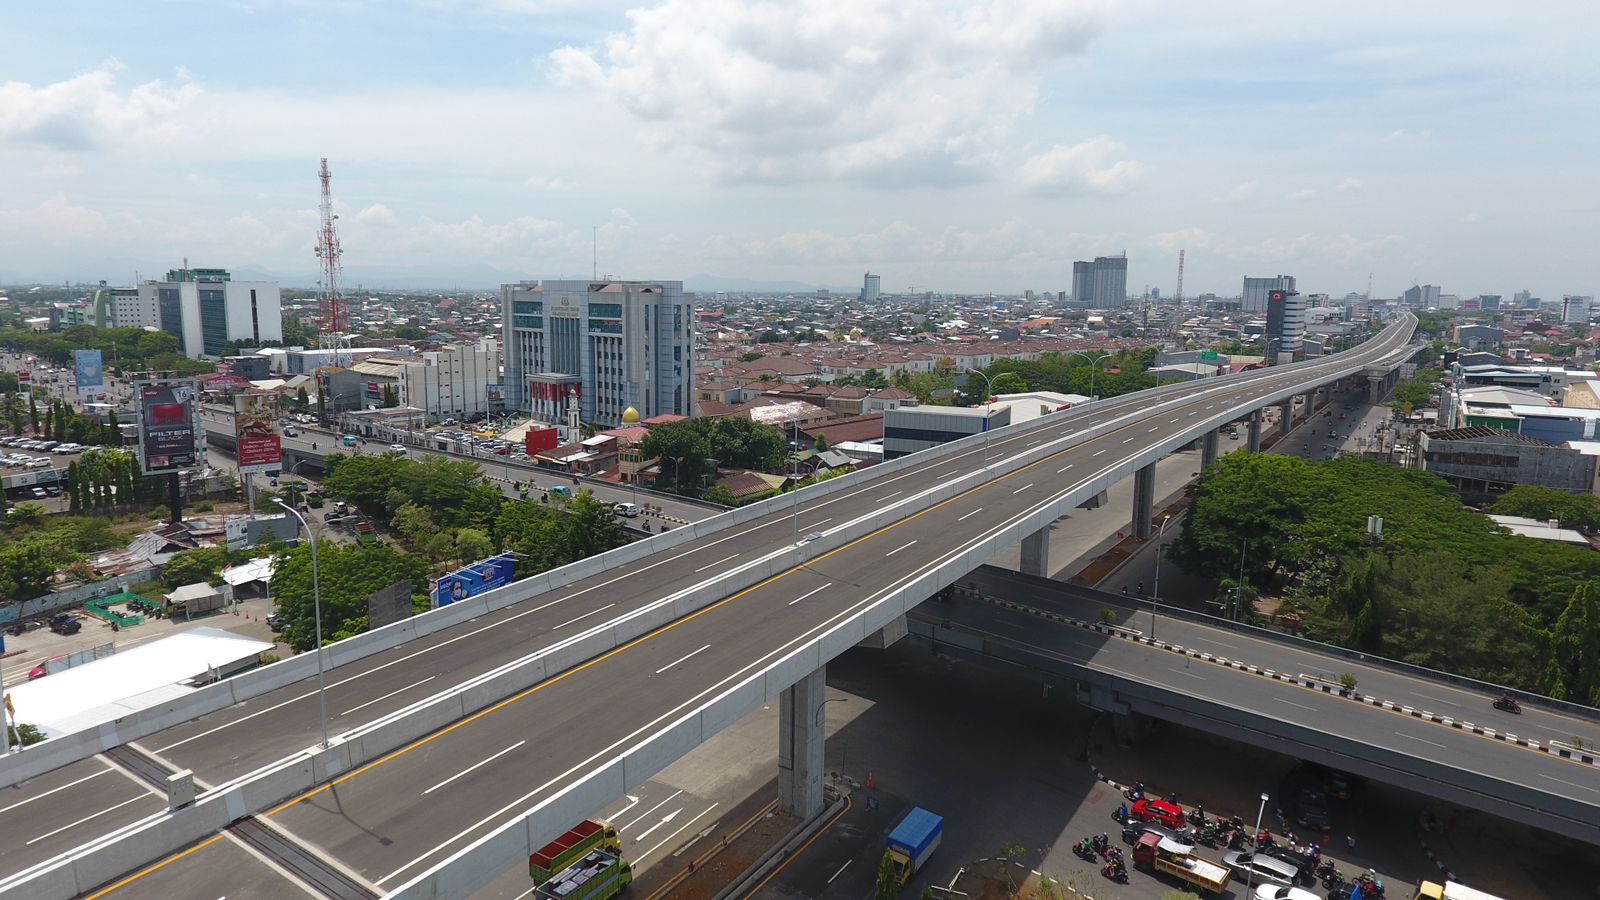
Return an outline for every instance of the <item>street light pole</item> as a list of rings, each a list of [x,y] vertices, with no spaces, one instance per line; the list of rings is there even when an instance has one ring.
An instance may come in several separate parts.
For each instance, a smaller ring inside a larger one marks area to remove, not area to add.
[[[1171,513],[1163,517],[1158,533],[1157,547],[1156,551],[1157,555],[1153,590],[1151,598],[1152,605],[1151,639],[1153,642],[1156,637],[1156,622],[1159,593],[1162,553],[1164,549],[1164,534],[1165,528],[1170,520]]]
[[[1248,545],[1248,539],[1243,539],[1241,549],[1240,574],[1238,582],[1236,584],[1236,593],[1233,620],[1238,621],[1242,604],[1242,590],[1244,582],[1245,564]]]
[[[1255,827],[1255,834],[1252,839],[1260,834],[1261,819],[1264,812],[1264,807],[1269,795],[1264,792],[1260,796],[1260,805]],[[1247,871],[1247,880],[1244,895],[1247,898],[1251,897],[1251,887],[1253,882],[1254,866],[1252,865]]]
[[[1067,355],[1072,356],[1081,355],[1091,362],[1091,373],[1090,396],[1091,402],[1097,399],[1095,391],[1095,380],[1102,363],[1113,355],[1104,351],[1096,357],[1084,351],[1075,351]]]
[[[985,416],[984,422],[985,448],[985,458],[987,462],[990,439],[989,435],[990,429],[989,415],[990,407],[990,398],[992,394],[992,385],[989,376],[975,369],[969,368],[965,372],[984,378],[985,388],[984,406]]]
[[[273,497],[274,501],[295,517],[306,530],[312,551],[315,630],[315,650],[317,658],[318,688],[320,708],[321,742],[320,746],[325,750],[329,745],[326,694],[320,603],[320,584],[316,535],[305,518],[298,512],[284,502],[281,497]]]

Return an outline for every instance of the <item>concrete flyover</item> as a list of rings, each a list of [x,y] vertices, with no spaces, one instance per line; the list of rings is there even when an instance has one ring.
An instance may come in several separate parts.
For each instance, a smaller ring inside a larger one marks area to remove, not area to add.
[[[1255,410],[1359,372],[1368,362],[1402,352],[1414,323],[1409,317],[1356,351],[1308,363],[1166,388],[1074,409],[945,446],[711,519],[413,620],[334,645],[329,710],[338,714],[331,748],[314,747],[317,724],[308,653],[268,668],[193,709],[171,708],[79,746],[73,777],[54,772],[19,786],[25,796],[48,788],[66,826],[26,848],[0,848],[0,894],[67,897],[113,881],[254,811],[394,896],[462,896],[753,708],[775,700],[805,709],[807,697],[784,694],[840,652],[890,624],[935,591],[1166,453]],[[112,812],[71,785],[74,778],[96,778],[94,749],[133,738],[210,786],[193,804],[169,813],[157,797]],[[821,724],[816,720],[795,714],[793,727],[806,731]],[[802,757],[790,769],[804,779],[812,769]],[[790,735],[797,753],[808,753],[805,735]]]
[[[1520,718],[1493,710],[1496,688],[1380,659],[1367,658],[1259,629],[1238,628],[1205,615],[1161,608],[1161,642],[1149,641],[1150,604],[986,567],[963,579],[962,588],[915,611],[908,625],[912,634],[945,650],[958,650],[1004,661],[1076,683],[1085,702],[1116,716],[1124,734],[1137,734],[1140,717],[1157,717],[1321,763],[1600,845],[1600,762],[1592,752],[1570,752],[1553,743],[1593,731],[1600,717],[1596,710],[1569,704],[1528,705]],[[1358,677],[1357,691],[1341,692],[1338,677],[1346,671]],[[1112,610],[1116,624],[1105,624],[1103,610]]]

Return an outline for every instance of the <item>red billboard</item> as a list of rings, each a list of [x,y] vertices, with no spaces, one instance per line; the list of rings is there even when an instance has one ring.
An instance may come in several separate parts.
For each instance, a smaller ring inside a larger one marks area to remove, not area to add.
[[[155,382],[139,386],[140,410],[140,443],[143,474],[150,475],[176,471],[197,466],[197,437],[192,410],[194,392],[192,384],[184,383]]]
[[[236,458],[240,474],[279,471],[282,465],[282,453],[281,440],[276,430],[278,407],[276,395],[263,393],[235,395],[235,416]]]
[[[525,450],[530,457],[540,452],[555,449],[559,443],[558,433],[556,428],[546,428],[544,429],[529,429],[525,435]]]

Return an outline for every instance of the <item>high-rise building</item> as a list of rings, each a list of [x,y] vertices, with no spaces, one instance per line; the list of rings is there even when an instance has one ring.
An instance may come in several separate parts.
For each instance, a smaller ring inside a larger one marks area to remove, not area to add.
[[[1562,323],[1572,325],[1587,324],[1590,319],[1594,298],[1590,296],[1564,295],[1562,302]]]
[[[147,296],[136,287],[109,289],[109,301],[112,325],[121,328],[160,328],[160,318],[154,293]]]
[[[860,299],[864,301],[875,301],[879,299],[881,292],[881,276],[867,271],[864,276]]]
[[[1306,299],[1297,292],[1281,290],[1268,291],[1267,304],[1267,322],[1265,336],[1270,361],[1288,362],[1301,352],[1306,318]]]
[[[226,269],[186,269],[168,271],[165,281],[145,281],[139,285],[137,301],[118,305],[118,325],[124,327],[151,325],[178,337],[185,356],[221,358],[229,342],[240,341],[254,347],[268,341],[282,343],[282,318],[280,288],[276,283],[232,281]],[[120,313],[127,308],[129,319],[139,321],[141,325],[124,324]],[[153,310],[155,321],[148,321]]]
[[[1292,294],[1296,289],[1295,277],[1287,275],[1281,275],[1274,277],[1245,277],[1241,297],[1241,312],[1260,312],[1269,310],[1269,296],[1274,290]]]
[[[1113,256],[1097,257],[1092,261],[1076,261],[1073,265],[1073,300],[1096,309],[1125,307],[1129,303],[1126,286],[1127,268],[1126,253]]]
[[[1513,302],[1513,307],[1520,310],[1539,309],[1539,304],[1538,298],[1534,298],[1528,290],[1524,289],[1514,293]]]
[[[502,361],[498,339],[487,336],[475,342],[447,346],[437,351],[425,351],[410,359],[399,370],[398,392],[400,405],[422,409],[432,422],[447,418],[465,419],[488,412],[500,397],[490,395],[501,383],[500,369]]]
[[[540,421],[555,423],[565,421],[568,396],[577,394],[582,421],[618,425],[630,407],[643,419],[662,414],[692,415],[694,296],[683,292],[681,281],[618,281],[544,280],[502,285],[506,407],[527,411]]]
[[[1496,311],[1500,309],[1501,301],[1501,295],[1495,294],[1481,294],[1478,299],[1479,301],[1479,309],[1485,311]]]

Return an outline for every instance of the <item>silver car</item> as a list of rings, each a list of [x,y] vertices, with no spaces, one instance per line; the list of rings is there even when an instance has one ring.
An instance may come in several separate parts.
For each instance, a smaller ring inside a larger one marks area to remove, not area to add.
[[[1292,886],[1296,884],[1299,870],[1293,863],[1275,857],[1238,851],[1232,851],[1224,855],[1223,861],[1226,866],[1235,872],[1236,877],[1243,879],[1248,877],[1255,883],[1269,882],[1277,885]]]

